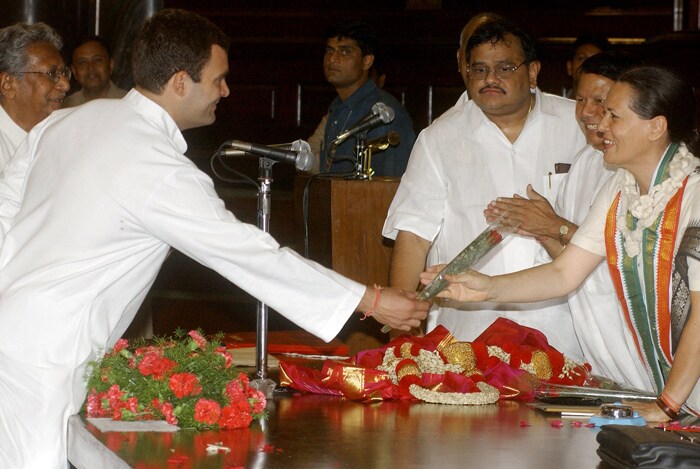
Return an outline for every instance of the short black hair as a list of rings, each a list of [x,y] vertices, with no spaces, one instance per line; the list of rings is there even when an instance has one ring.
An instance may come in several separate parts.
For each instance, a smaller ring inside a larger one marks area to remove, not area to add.
[[[578,72],[580,74],[587,73],[599,75],[603,76],[611,80],[616,81],[623,72],[633,67],[642,65],[643,61],[639,58],[627,53],[621,52],[603,52],[592,56],[585,60],[581,65]]]
[[[230,41],[220,28],[207,19],[194,13],[178,9],[163,9],[154,14],[146,23],[137,36],[134,42],[132,58],[132,73],[136,85],[154,93],[160,93],[173,75],[180,71],[186,71],[194,82],[201,81],[201,71],[210,59],[212,46],[217,45],[228,51]]]
[[[607,38],[601,36],[589,34],[585,34],[577,37],[572,46],[572,54],[575,54],[575,51],[581,46],[587,44],[593,45],[599,49],[603,52],[607,51],[611,48],[611,44]]]
[[[496,19],[486,22],[478,27],[472,34],[468,41],[466,49],[466,60],[470,60],[471,51],[477,46],[488,43],[495,44],[504,40],[507,35],[511,35],[518,40],[524,55],[524,61],[528,64],[537,60],[537,48],[536,43],[532,37],[523,29],[506,19]]]
[[[358,20],[346,20],[332,25],[326,30],[325,39],[337,38],[339,39],[348,38],[356,41],[364,56],[369,55],[374,55],[377,47],[377,37],[370,25],[365,22]]]

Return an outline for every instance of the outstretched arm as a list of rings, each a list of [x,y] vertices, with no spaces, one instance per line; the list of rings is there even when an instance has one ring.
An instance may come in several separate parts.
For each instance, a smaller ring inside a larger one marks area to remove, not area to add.
[[[508,274],[490,277],[473,271],[457,276],[445,276],[451,284],[437,296],[459,301],[530,302],[540,301],[563,296],[569,293],[582,283],[601,261],[603,257],[592,253],[572,244],[556,259],[551,263]],[[421,275],[421,282],[427,285],[444,266],[434,266]]]
[[[406,291],[394,288],[380,289],[367,287],[357,309],[372,317],[380,323],[397,330],[409,331],[420,326],[422,320],[426,318],[430,305],[430,301],[417,301],[417,291]]]

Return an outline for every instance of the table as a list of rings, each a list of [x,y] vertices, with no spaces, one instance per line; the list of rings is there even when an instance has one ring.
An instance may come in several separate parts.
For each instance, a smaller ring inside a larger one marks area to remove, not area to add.
[[[485,406],[454,406],[396,401],[364,404],[333,396],[292,394],[274,397],[268,404],[269,418],[261,423],[254,422],[249,429],[209,432],[181,431],[174,433],[101,432],[81,416],[72,416],[69,425],[69,459],[78,468],[224,468],[425,468],[437,469],[470,467],[535,469],[548,468],[604,468],[596,453],[598,428],[572,427],[574,420],[564,419],[562,429],[551,425],[559,417],[530,409],[523,403],[507,401]],[[206,455],[206,444],[217,442],[232,449],[229,454]]]

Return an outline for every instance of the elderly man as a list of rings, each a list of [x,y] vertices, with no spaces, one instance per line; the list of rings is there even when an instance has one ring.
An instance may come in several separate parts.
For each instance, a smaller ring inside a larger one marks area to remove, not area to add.
[[[291,250],[279,246],[269,235],[236,219],[216,194],[212,181],[184,155],[187,146],[181,131],[214,123],[218,101],[228,95],[228,38],[211,22],[190,12],[164,9],[153,15],[136,38],[133,50],[134,89],[122,100],[95,100],[75,109],[56,112],[32,131],[15,156],[31,161],[19,212],[15,215],[0,256],[0,439],[0,467],[45,468],[65,467],[67,418],[79,411],[85,396],[84,367],[101,349],[110,348],[127,328],[172,246],[217,271],[291,320],[325,340],[331,340],[357,309],[381,322],[407,331],[426,317],[429,303],[417,301],[415,292],[366,287],[303,258]]]
[[[604,101],[615,80],[627,69],[641,63],[638,59],[622,54],[602,52],[593,56],[581,63],[576,92],[576,118],[587,139],[588,145],[577,155],[571,168],[559,189],[556,201],[556,213],[549,202],[528,186],[528,198],[502,198],[490,204],[486,212],[487,218],[494,218],[507,210],[511,219],[519,223],[523,230],[536,238],[553,259],[560,254],[587,215],[597,194],[615,172],[605,167],[602,151],[604,139],[598,132],[598,124],[605,114]],[[603,262],[568,299],[576,333],[587,361],[591,364],[594,373],[611,379],[621,384],[639,389],[653,389],[643,363],[638,355],[632,353],[634,340],[624,322],[620,307],[607,265]]]
[[[120,99],[127,93],[111,81],[114,64],[114,60],[111,55],[108,44],[100,36],[90,36],[79,41],[72,54],[71,69],[75,79],[82,89],[66,97],[63,107],[74,107],[97,98]]]
[[[55,110],[61,108],[66,93],[70,87],[71,70],[66,67],[59,51],[62,47],[62,40],[55,30],[43,23],[29,25],[19,23],[0,29],[0,173],[12,157],[16,149],[32,128]]]
[[[585,144],[585,140],[573,117],[575,102],[543,93],[536,86],[541,63],[537,60],[534,39],[509,21],[496,19],[486,22],[477,28],[468,40],[465,55],[468,97],[465,92],[456,105],[421,132],[416,142],[407,168],[388,213],[383,232],[385,236],[396,239],[390,267],[390,285],[406,289],[416,289],[427,259],[429,265],[448,262],[485,228],[482,211],[496,196],[509,196],[530,182],[540,190],[548,189],[554,196],[557,179],[563,179],[563,175],[554,175],[557,163],[570,163],[574,156]],[[554,346],[573,358],[582,358],[565,300],[530,304],[442,304],[429,315],[428,329],[442,324],[461,340],[473,340],[497,318],[501,316],[542,331]],[[535,240],[511,235],[479,265],[481,271],[496,274],[532,267],[540,247]]]

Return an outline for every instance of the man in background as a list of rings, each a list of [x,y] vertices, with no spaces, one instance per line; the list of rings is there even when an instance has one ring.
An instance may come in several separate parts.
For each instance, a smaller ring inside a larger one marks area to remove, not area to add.
[[[572,88],[563,88],[563,97],[574,98],[575,91],[577,88],[578,69],[585,60],[596,54],[610,50],[610,43],[607,38],[591,35],[580,35],[575,41],[572,46],[572,56],[568,59],[566,64],[567,74],[571,78]]]
[[[323,66],[326,79],[335,89],[338,95],[329,106],[327,122],[324,131],[324,137],[320,152],[320,172],[352,173],[354,169],[354,138],[348,138],[336,148],[332,158],[328,154],[332,143],[342,132],[349,129],[370,113],[374,104],[381,102],[394,109],[395,116],[392,122],[367,131],[368,140],[380,137],[391,131],[398,131],[400,135],[400,143],[374,155],[372,161],[372,166],[377,176],[401,176],[405,169],[415,138],[412,121],[402,105],[390,94],[380,88],[368,77],[373,64],[377,41],[376,36],[367,23],[356,21],[347,21],[331,26],[326,33],[326,43]]]
[[[70,69],[65,66],[60,50],[63,44],[60,36],[54,29],[44,23],[29,24],[17,23],[0,30],[0,173],[4,169],[29,131],[53,111],[62,107],[65,95],[70,87]]]
[[[120,99],[127,93],[115,85],[111,80],[114,64],[108,44],[100,36],[90,36],[78,42],[72,54],[71,68],[77,82],[82,88],[66,98],[63,107],[74,107],[97,98]]]
[[[406,289],[417,289],[420,275],[426,265],[447,263],[485,228],[483,209],[497,196],[509,196],[531,183],[540,190],[550,189],[553,201],[557,179],[563,179],[563,175],[554,175],[557,163],[569,163],[586,142],[574,118],[574,101],[543,93],[537,87],[537,78],[541,65],[537,58],[535,41],[520,28],[505,20],[492,20],[478,26],[469,39],[464,54],[467,90],[456,104],[420,133],[384,225],[383,235],[396,240],[390,266],[390,285]],[[576,360],[582,357],[574,332],[566,300],[558,300],[528,304],[442,303],[430,313],[427,329],[443,324],[459,340],[472,341],[499,316],[542,331],[553,346]],[[480,271],[498,274],[533,266],[539,251],[539,244],[531,238],[510,236],[479,264]]]

